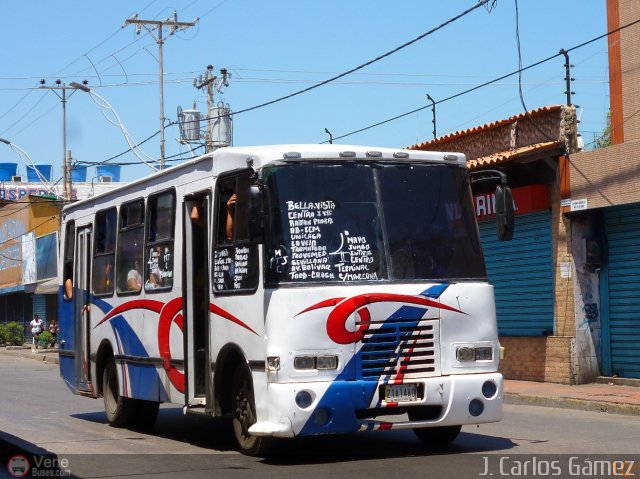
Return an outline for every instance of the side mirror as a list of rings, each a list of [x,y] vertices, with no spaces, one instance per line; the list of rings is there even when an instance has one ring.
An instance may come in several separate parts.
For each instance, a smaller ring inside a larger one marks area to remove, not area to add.
[[[496,215],[497,236],[499,240],[504,241],[512,240],[514,229],[514,207],[511,189],[508,186],[500,185],[496,189],[495,197],[496,201],[495,207]]]
[[[250,242],[255,243],[262,243],[264,240],[264,223],[263,225],[264,212],[263,208],[264,202],[264,197],[263,192],[257,185],[252,185],[249,190],[247,214],[247,229]]]

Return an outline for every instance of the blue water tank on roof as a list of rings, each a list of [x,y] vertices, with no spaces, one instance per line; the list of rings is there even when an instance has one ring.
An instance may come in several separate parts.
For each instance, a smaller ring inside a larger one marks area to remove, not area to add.
[[[33,166],[27,166],[27,179],[29,183],[38,183],[42,181],[41,176],[47,181],[51,181],[52,171],[52,165],[48,164],[37,164]]]
[[[87,171],[87,167],[85,166],[75,166],[77,167],[72,167],[71,172],[71,176],[72,182],[77,183],[81,183],[86,182]]]
[[[0,163],[0,181],[11,181],[12,177],[17,175],[17,163]]]
[[[107,181],[118,182],[120,181],[120,173],[121,165],[100,165],[96,167],[96,175],[99,181],[105,181],[108,177]]]

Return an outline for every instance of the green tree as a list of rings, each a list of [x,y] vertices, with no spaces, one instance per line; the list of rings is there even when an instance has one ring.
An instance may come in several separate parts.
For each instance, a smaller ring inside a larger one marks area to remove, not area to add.
[[[54,337],[53,334],[48,331],[43,331],[38,337],[38,345],[43,348],[47,348],[51,346],[53,346],[54,341]]]
[[[23,326],[16,322],[10,322],[5,325],[5,343],[8,345],[20,346],[24,344],[25,338]]]
[[[605,128],[600,136],[594,139],[594,149],[603,148],[607,147],[611,145],[611,115],[610,110],[607,115]]]

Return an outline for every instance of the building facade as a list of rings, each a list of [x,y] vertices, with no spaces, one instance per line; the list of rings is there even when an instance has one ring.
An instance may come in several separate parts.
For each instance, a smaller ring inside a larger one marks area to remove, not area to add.
[[[569,219],[561,212],[562,170],[566,165],[568,153],[577,150],[577,123],[575,107],[570,106],[548,106],[503,120],[448,135],[410,148],[437,151],[458,151],[466,154],[471,171],[498,169],[507,174],[514,196],[516,212],[514,239],[503,243],[496,239],[493,208],[495,184],[477,183],[472,186],[489,280],[495,286],[497,318],[501,345],[505,347],[505,357],[501,362],[501,371],[506,378],[571,384],[579,380],[574,358],[577,348]]]
[[[489,189],[474,191],[489,279],[496,287],[496,300],[501,344],[506,347],[506,356],[500,367],[506,378],[574,384],[591,382],[602,376],[629,381],[640,379],[640,216],[640,59],[640,3],[620,0],[607,0],[609,54],[611,146],[588,151],[578,151],[575,112],[570,106],[547,107],[411,147],[419,149],[460,151],[466,154],[471,169],[499,169],[506,173],[513,188],[517,213],[514,241],[501,244],[492,239],[492,222],[482,222],[491,194]],[[534,210],[519,207],[523,200],[517,193],[522,186],[537,189]]]
[[[40,183],[25,183],[15,176],[4,178],[0,175],[0,323],[16,322],[22,325],[26,339],[31,340],[29,324],[34,315],[38,314],[47,324],[57,317],[58,280],[57,275],[60,217],[62,205],[62,188],[57,185],[53,188],[47,187]],[[72,192],[72,199],[84,199],[117,187],[121,184],[99,181],[95,183],[75,183]]]
[[[611,125],[611,146],[571,155],[566,167],[568,188],[563,203],[563,211],[572,221],[572,255],[575,260],[576,275],[574,281],[579,362],[586,364],[589,360],[601,375],[640,380],[640,258],[640,55],[640,23],[640,3],[617,0],[607,0],[608,30],[617,32],[609,36],[610,113]]]
[[[28,324],[36,313],[47,322],[57,318],[57,257],[61,202],[53,196],[35,196],[29,195],[17,200],[0,200],[0,320],[5,323],[16,322],[22,325],[28,338],[30,334]]]

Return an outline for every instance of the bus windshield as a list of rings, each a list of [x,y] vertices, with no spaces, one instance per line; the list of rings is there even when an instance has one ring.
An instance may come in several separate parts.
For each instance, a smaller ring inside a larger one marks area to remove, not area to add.
[[[466,170],[452,165],[378,162],[356,163],[327,163],[268,166],[261,172],[269,199],[269,230],[267,242],[267,283],[274,285],[290,283],[333,282],[372,282],[402,280],[432,280],[449,281],[487,278]]]

